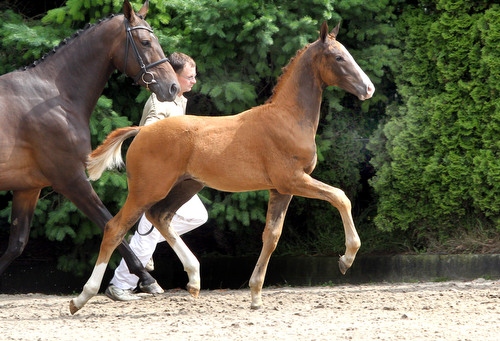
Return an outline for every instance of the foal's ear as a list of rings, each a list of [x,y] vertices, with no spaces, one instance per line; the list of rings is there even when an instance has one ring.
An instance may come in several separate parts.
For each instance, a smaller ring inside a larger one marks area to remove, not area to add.
[[[324,21],[321,26],[320,31],[320,40],[324,43],[328,34],[328,25],[326,21]]]
[[[331,34],[335,37],[337,37],[339,31],[340,25],[340,21],[336,26],[331,32]]]

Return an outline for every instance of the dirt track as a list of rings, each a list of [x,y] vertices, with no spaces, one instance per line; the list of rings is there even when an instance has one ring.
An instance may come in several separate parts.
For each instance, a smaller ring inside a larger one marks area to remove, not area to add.
[[[500,281],[478,280],[469,282],[413,283],[358,285],[346,285],[330,287],[286,288],[266,288],[263,292],[264,308],[254,311],[250,310],[250,290],[228,290],[202,291],[198,299],[191,298],[184,290],[170,290],[162,295],[133,302],[114,302],[102,295],[95,296],[83,309],[73,316],[69,314],[68,303],[71,297],[36,294],[18,295],[0,295],[0,339],[5,340],[200,340],[319,340],[475,340],[487,341],[500,340]]]

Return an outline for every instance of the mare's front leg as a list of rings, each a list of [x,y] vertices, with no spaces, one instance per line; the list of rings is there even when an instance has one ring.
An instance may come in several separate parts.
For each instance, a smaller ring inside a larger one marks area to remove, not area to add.
[[[269,260],[277,245],[282,232],[283,224],[288,207],[292,197],[291,195],[284,195],[279,193],[275,190],[271,190],[266,219],[266,225],[262,236],[263,242],[263,246],[258,260],[250,279],[249,284],[251,291],[251,309],[259,309],[262,305],[262,299],[261,294]]]
[[[82,211],[87,217],[104,231],[105,225],[113,217],[99,198],[90,184],[84,174],[71,184],[61,185],[53,185],[54,189],[65,196],[74,203],[76,207]],[[118,247],[118,250],[124,259],[131,273],[139,277],[141,286],[147,291],[151,284],[157,282],[144,268],[142,264],[135,255],[126,241],[122,240]]]
[[[40,194],[40,189],[32,189],[34,190],[17,191],[13,191],[11,218],[11,223],[9,241],[7,249],[0,259],[0,276],[12,262],[15,259],[21,255],[28,241],[30,232],[31,223],[36,205]]]

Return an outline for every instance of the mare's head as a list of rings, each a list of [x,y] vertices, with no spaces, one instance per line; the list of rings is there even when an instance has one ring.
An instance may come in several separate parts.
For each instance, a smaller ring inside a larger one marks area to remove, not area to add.
[[[148,23],[144,20],[149,8],[149,1],[146,0],[139,12],[135,13],[129,1],[125,0],[123,9],[124,17],[124,26],[123,28],[125,39],[112,50],[113,55],[112,58],[115,65],[118,69],[134,79],[138,84],[147,88],[154,92],[160,101],[172,101],[181,89],[176,75],[172,67],[165,56],[157,38]]]
[[[328,86],[337,86],[355,95],[361,100],[365,100],[371,98],[375,90],[374,86],[370,79],[358,65],[354,59],[343,45],[335,39],[339,30],[339,24],[328,34],[328,26],[325,21],[321,27],[319,40],[316,42],[319,46],[315,62],[318,66],[319,77],[324,84]]]

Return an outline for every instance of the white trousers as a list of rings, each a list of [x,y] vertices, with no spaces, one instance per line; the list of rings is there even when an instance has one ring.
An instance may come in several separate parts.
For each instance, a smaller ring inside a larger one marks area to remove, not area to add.
[[[196,228],[205,223],[208,219],[208,214],[206,209],[198,196],[199,195],[195,195],[182,206],[178,210],[172,219],[171,224],[172,228],[180,235],[188,232]],[[165,241],[165,239],[155,227],[152,232],[146,235],[140,235],[146,233],[151,229],[152,223],[143,215],[140,220],[136,231],[129,242],[131,248],[144,267],[152,256],[156,248],[157,243]],[[130,272],[123,258],[118,267],[115,269],[114,276],[111,280],[110,283],[119,288],[124,290],[136,288],[139,278]]]

